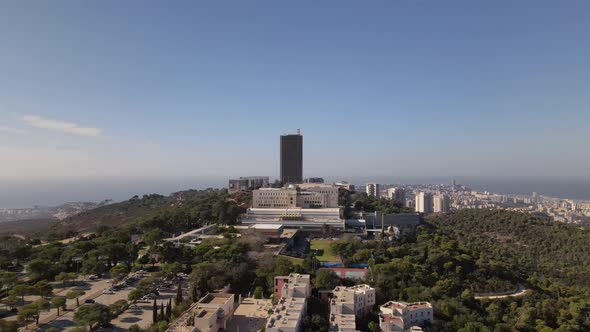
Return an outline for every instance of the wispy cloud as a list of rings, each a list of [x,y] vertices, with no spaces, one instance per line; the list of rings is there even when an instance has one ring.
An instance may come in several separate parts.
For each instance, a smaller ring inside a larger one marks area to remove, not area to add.
[[[28,134],[28,131],[24,129],[19,128],[5,127],[0,127],[0,134],[7,134],[24,135]]]
[[[38,116],[27,115],[22,118],[26,123],[34,127],[51,130],[63,132],[72,134],[84,136],[89,136],[96,137],[101,135],[102,130],[98,128],[86,127],[81,127],[74,123],[48,119]]]

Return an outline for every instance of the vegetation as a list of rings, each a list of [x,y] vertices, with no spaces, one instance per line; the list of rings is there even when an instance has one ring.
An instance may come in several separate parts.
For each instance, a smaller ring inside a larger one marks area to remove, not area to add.
[[[316,256],[315,256],[319,261],[332,262],[336,262],[341,261],[334,255],[331,244],[334,242],[331,240],[325,240],[315,239],[310,242],[310,249],[315,252]]]

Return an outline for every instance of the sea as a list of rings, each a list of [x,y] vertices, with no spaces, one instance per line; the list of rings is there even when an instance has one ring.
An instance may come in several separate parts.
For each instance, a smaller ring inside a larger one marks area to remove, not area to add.
[[[113,177],[60,177],[0,178],[0,208],[28,208],[36,206],[56,206],[64,203],[81,201],[98,202],[108,199],[115,201],[122,201],[137,195],[156,193],[166,195],[178,191],[189,189],[221,188],[227,185],[228,176],[181,176],[129,177],[115,176]],[[324,178],[330,182],[344,180],[359,186],[369,182],[375,182],[383,184],[450,184],[453,179],[459,184],[463,184],[474,190],[506,194],[531,194],[535,192],[541,195],[578,200],[590,200],[590,177],[553,176],[549,177],[517,176],[413,176],[333,176]]]

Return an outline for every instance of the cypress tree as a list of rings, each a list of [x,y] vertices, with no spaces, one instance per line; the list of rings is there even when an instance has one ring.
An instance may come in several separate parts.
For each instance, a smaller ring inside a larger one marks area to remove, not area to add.
[[[192,287],[192,301],[193,303],[198,301],[198,291],[196,287]]]
[[[172,309],[172,299],[170,298],[166,308],[166,318],[168,321],[171,317],[172,311],[171,313]]]
[[[153,322],[154,324],[158,322],[158,311],[156,301],[154,298],[153,309]]]
[[[166,318],[164,310],[165,310],[164,307],[163,301],[161,304],[160,313],[160,320],[165,320]]]
[[[178,285],[176,297],[175,302],[176,305],[178,305],[183,302],[183,298],[181,284],[179,283]]]

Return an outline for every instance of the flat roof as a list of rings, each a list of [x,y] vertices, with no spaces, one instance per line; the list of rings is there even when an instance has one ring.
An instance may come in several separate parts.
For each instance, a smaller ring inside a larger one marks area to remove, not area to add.
[[[278,230],[282,228],[283,226],[282,224],[274,223],[267,224],[265,223],[258,223],[253,225],[252,224],[251,228],[262,230]]]

